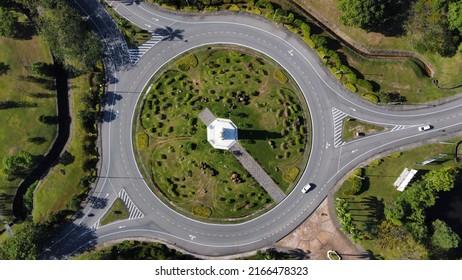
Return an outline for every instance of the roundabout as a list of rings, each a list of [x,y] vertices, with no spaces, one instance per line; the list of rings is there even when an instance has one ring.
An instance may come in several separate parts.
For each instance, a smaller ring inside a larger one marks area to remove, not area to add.
[[[170,62],[148,86],[140,103],[139,114],[136,118],[135,150],[145,179],[156,194],[177,211],[194,218],[210,222],[226,223],[243,221],[257,216],[275,205],[293,188],[306,164],[310,148],[306,142],[310,125],[307,121],[304,100],[292,81],[274,63],[250,50],[228,46],[209,46],[187,54]],[[249,155],[251,173],[241,164],[232,151],[238,141]],[[273,192],[264,190],[274,185],[275,192],[280,192],[277,197],[271,197]],[[253,167],[261,168],[252,174]]]
[[[270,246],[298,227],[320,204],[335,185],[353,169],[381,154],[426,141],[435,141],[459,132],[462,127],[461,99],[437,106],[423,106],[410,111],[400,110],[393,111],[370,104],[349,93],[323,68],[317,55],[298,38],[280,27],[259,17],[237,14],[188,16],[168,13],[142,3],[126,5],[121,1],[113,1],[113,5],[120,14],[140,26],[152,25],[152,29],[169,27],[176,36],[163,39],[151,48],[133,67],[129,67],[128,50],[112,21],[96,0],[76,1],[78,7],[90,17],[91,23],[102,39],[110,82],[107,87],[107,93],[121,95],[104,108],[105,113],[115,115],[112,121],[101,123],[101,167],[93,196],[106,201],[107,207],[98,209],[88,204],[70,226],[66,227],[56,239],[43,258],[63,258],[105,242],[124,239],[140,239],[161,240],[197,254],[208,256],[226,256],[259,249]],[[135,160],[132,137],[132,123],[136,117],[135,110],[142,93],[155,73],[164,67],[170,60],[196,48],[216,44],[228,44],[245,47],[259,52],[277,62],[295,81],[309,107],[312,126],[311,153],[305,169],[293,190],[279,203],[262,215],[244,222],[233,224],[219,224],[197,221],[175,211],[158,198],[146,184]],[[393,127],[396,129],[344,143],[335,142],[339,129],[337,125],[347,115],[364,121]],[[122,192],[128,194],[125,202],[141,213],[137,218],[100,226],[99,220]],[[418,133],[417,126],[432,123],[435,129]],[[317,186],[304,195],[300,189],[312,182]]]

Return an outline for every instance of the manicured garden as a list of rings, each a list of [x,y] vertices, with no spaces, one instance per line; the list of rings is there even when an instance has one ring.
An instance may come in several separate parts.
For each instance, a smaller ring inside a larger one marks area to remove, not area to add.
[[[309,118],[305,115],[306,109],[298,97],[298,89],[294,88],[288,76],[271,61],[248,50],[231,49],[221,46],[198,50],[182,57],[162,71],[163,75],[154,80],[148,87],[140,111],[135,138],[136,147],[142,168],[149,182],[181,211],[197,218],[206,218],[214,220],[226,219],[238,219],[259,213],[275,204],[268,195],[228,151],[213,148],[207,140],[206,127],[197,116],[203,110],[208,107],[216,117],[229,118],[237,125],[239,141],[281,188],[287,194],[296,183],[300,173],[306,163],[309,152],[308,144]]]
[[[11,210],[13,198],[16,192],[19,182],[48,150],[53,142],[57,131],[56,118],[57,112],[55,84],[53,76],[49,72],[40,70],[52,68],[52,57],[49,49],[41,36],[33,36],[28,40],[4,37],[0,37],[0,159],[3,163],[1,168],[3,173],[0,179],[0,230],[3,226],[3,221],[12,221]],[[18,21],[27,24],[27,20],[24,15],[14,12],[18,17]]]

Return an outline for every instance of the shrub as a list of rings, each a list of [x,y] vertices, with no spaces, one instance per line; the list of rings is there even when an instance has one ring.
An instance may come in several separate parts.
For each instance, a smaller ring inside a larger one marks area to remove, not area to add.
[[[400,157],[402,154],[401,152],[397,152],[393,153],[389,155],[388,154],[388,158],[392,159],[396,159]]]
[[[240,9],[237,5],[233,4],[229,6],[228,9],[229,11],[236,12],[240,11]]]
[[[375,94],[369,93],[367,93],[362,96],[371,102],[374,103],[378,103],[379,101],[378,95],[377,97]]]
[[[355,85],[351,83],[347,82],[343,84],[345,85],[344,86],[353,92],[357,92],[357,89]]]
[[[278,69],[279,70],[275,70],[273,74],[274,78],[275,78],[282,84],[286,84],[288,82],[288,78],[287,77],[282,71]]]
[[[141,131],[136,134],[136,141],[137,147],[139,150],[143,150],[147,148],[148,148],[149,144],[149,137],[143,132]]]
[[[213,213],[212,212],[211,208],[201,205],[203,204],[198,204],[193,207],[192,212],[194,215],[206,218],[211,217],[209,216]]]
[[[284,171],[283,178],[284,180],[290,183],[294,181],[297,177],[300,171],[301,170],[297,167],[295,166],[291,166],[285,173]]]
[[[365,90],[371,92],[369,91],[373,91],[373,87],[372,83],[366,80],[362,79],[357,79],[356,83],[357,85],[358,86]]]
[[[383,160],[382,159],[378,159],[374,161],[373,161],[370,163],[369,163],[368,167],[373,168],[377,167],[378,166],[382,163]]]

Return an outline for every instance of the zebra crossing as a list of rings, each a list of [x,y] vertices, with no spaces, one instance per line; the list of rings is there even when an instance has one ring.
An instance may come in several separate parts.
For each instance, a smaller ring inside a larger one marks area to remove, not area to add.
[[[342,139],[343,119],[347,114],[335,108],[332,108],[332,112],[334,124],[334,147],[338,147],[346,143],[345,142]]]
[[[124,189],[121,189],[118,194],[118,197],[123,200],[123,201],[127,207],[129,214],[129,220],[142,218],[145,216],[144,215],[136,206],[132,201]]]
[[[395,125],[391,130],[391,131],[395,131],[403,129],[410,127],[406,125]]]
[[[164,37],[159,35],[153,34],[150,40],[149,40],[140,46],[136,48],[132,49],[129,49],[130,61],[132,64],[136,64],[141,57],[150,49],[156,45],[158,43],[164,39]]]

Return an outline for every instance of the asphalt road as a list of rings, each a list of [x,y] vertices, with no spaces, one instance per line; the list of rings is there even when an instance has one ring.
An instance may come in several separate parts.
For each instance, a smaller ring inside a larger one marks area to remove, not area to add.
[[[313,212],[339,180],[354,168],[380,154],[397,148],[426,143],[458,134],[462,127],[462,100],[458,99],[441,105],[425,105],[409,110],[404,110],[400,107],[386,108],[373,105],[344,89],[322,65],[318,56],[294,35],[261,17],[239,14],[192,15],[176,14],[159,10],[143,3],[138,5],[132,1],[111,1],[111,5],[123,16],[135,24],[164,36],[164,40],[160,41],[142,56],[135,66],[129,64],[128,49],[114,23],[96,0],[80,0],[77,5],[89,16],[89,21],[101,37],[106,56],[106,63],[110,79],[107,89],[109,98],[105,107],[105,120],[101,125],[101,161],[100,176],[92,199],[75,221],[66,227],[42,256],[44,258],[64,258],[96,244],[124,238],[145,238],[162,240],[197,254],[214,256],[229,255],[259,249],[273,244],[295,229]],[[155,196],[143,180],[136,163],[132,147],[132,125],[135,114],[135,109],[141,93],[154,73],[170,60],[193,48],[214,44],[232,44],[254,49],[272,58],[289,72],[298,84],[309,107],[312,120],[312,147],[309,162],[297,186],[283,201],[266,213],[252,220],[238,224],[211,224],[193,220],[174,211]],[[366,121],[382,124],[391,127],[386,132],[345,143],[338,140],[338,132],[333,125],[346,115]],[[131,219],[104,226],[99,226],[99,221],[123,189],[130,198],[125,201],[133,210]],[[311,182],[317,185],[307,194],[301,194],[301,188]],[[430,123],[434,128],[425,132],[419,132],[417,126]]]

